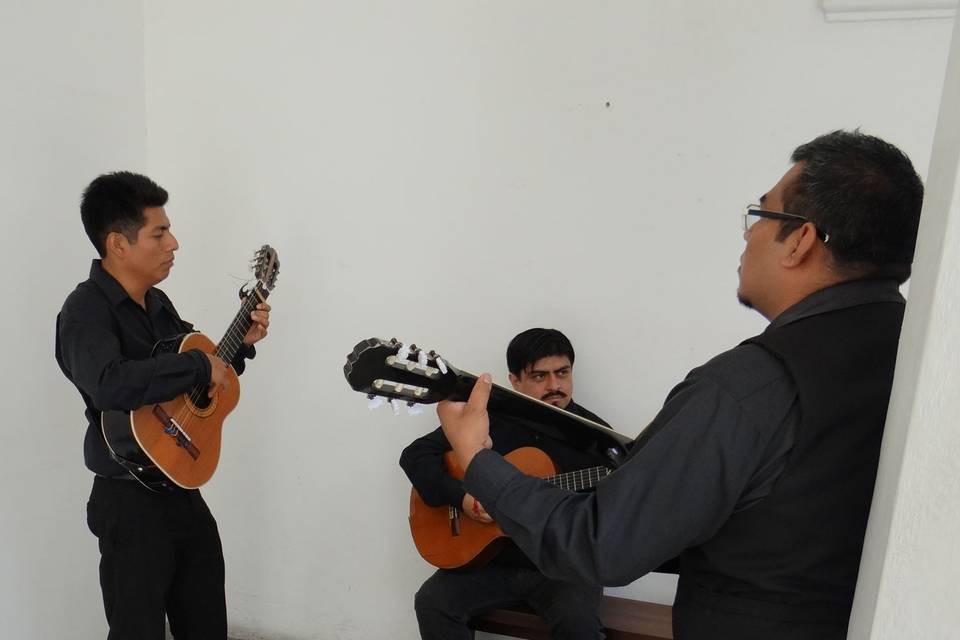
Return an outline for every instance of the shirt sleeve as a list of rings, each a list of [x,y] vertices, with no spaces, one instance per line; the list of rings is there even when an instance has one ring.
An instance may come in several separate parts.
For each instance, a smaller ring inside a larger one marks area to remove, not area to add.
[[[758,415],[708,377],[692,376],[676,387],[624,464],[598,484],[595,493],[572,494],[525,475],[492,451],[480,451],[468,467],[464,480],[465,489],[477,497],[501,528],[531,559],[547,577],[610,586],[627,584],[713,535],[729,517],[766,451],[771,430],[766,416]],[[780,412],[779,400],[771,411]]]
[[[447,472],[443,462],[443,454],[452,449],[440,427],[436,430],[415,440],[402,451],[399,463],[415,488],[427,505],[434,507],[448,505],[460,508],[465,494],[461,480],[454,478]]]
[[[110,329],[110,318],[91,318],[92,310],[88,310],[81,321],[65,310],[58,321],[58,339],[63,365],[71,380],[92,399],[93,405],[100,410],[133,410],[148,404],[169,400],[197,385],[207,385],[210,379],[210,367],[205,355],[194,350],[178,354],[164,354],[140,360],[134,360],[123,356],[119,339]]]

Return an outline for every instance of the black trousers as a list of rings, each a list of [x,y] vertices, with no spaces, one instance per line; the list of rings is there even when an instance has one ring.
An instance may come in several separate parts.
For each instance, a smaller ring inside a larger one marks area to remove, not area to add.
[[[109,631],[108,640],[163,640],[165,632],[164,618],[168,618],[173,635],[178,640],[225,640],[227,635],[223,553],[216,523],[199,491],[178,490],[162,493],[150,492],[135,481],[96,477],[87,507],[88,526],[100,543],[100,580]]]
[[[489,564],[477,570],[461,572],[440,569],[424,582],[415,597],[415,610],[422,640],[469,640],[475,636],[467,624],[471,617],[502,606],[526,604],[538,612],[548,625],[551,637],[556,640],[577,640],[600,639],[605,638],[599,618],[599,606],[603,594],[600,587],[558,581],[547,578],[534,569]]]

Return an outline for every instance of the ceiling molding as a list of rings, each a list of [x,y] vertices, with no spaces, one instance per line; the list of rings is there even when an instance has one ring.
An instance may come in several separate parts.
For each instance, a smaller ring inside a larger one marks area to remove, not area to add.
[[[888,20],[944,19],[952,19],[956,13],[958,0],[819,0],[826,22],[842,22]]]

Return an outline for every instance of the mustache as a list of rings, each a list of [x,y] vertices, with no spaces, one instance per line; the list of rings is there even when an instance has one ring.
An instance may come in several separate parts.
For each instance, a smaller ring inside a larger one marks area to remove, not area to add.
[[[567,395],[560,391],[555,391],[557,392],[552,392],[542,396],[541,400],[544,401],[551,399],[559,398],[561,399],[567,397]]]

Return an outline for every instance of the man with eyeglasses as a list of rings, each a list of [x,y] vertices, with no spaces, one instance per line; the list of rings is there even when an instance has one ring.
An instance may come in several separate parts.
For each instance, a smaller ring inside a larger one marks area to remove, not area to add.
[[[636,441],[626,462],[589,494],[567,494],[521,474],[487,448],[489,377],[482,376],[468,403],[442,403],[438,409],[445,433],[465,470],[464,488],[478,498],[515,543],[550,577],[607,585],[626,584],[678,555],[680,577],[673,611],[675,637],[680,640],[733,639],[824,640],[845,638],[877,467],[904,306],[899,287],[910,275],[924,186],[907,157],[893,145],[859,132],[835,131],[796,148],[791,169],[744,216],[746,246],[740,259],[738,299],[771,321],[765,331],[695,369],[669,394],[661,411]]]

